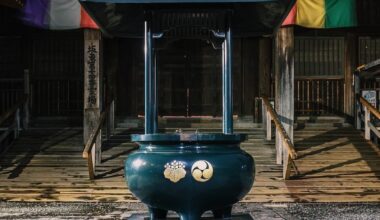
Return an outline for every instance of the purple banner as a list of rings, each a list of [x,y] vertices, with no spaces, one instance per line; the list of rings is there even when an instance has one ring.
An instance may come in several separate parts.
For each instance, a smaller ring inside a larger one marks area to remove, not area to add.
[[[25,0],[25,4],[24,7],[21,12],[21,18],[26,25],[32,26],[40,28],[48,28],[50,22],[46,19],[48,18],[46,15],[49,9],[50,1],[52,0]]]

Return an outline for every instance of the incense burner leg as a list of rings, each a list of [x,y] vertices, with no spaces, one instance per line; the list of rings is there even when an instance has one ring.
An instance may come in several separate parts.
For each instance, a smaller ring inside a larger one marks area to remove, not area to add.
[[[169,211],[160,209],[149,207],[150,219],[150,220],[154,220],[165,219],[167,215],[168,212]]]
[[[212,210],[214,217],[214,218],[219,219],[229,219],[233,216],[231,215],[232,211],[232,206],[228,206],[226,207],[221,209],[213,210]]]
[[[195,210],[190,210],[189,212],[183,213],[179,213],[180,219],[181,220],[200,220],[202,215],[202,213]]]

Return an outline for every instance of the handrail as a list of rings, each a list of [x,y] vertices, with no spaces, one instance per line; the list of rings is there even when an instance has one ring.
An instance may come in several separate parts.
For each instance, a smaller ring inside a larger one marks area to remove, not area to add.
[[[371,104],[363,97],[359,95],[358,97],[359,101],[359,102],[364,108],[364,136],[366,140],[371,140],[371,131],[378,137],[376,138],[380,138],[380,132],[376,126],[371,122],[371,115],[372,115],[378,119],[380,119],[380,112]],[[357,109],[358,113],[356,116],[357,118],[357,129],[360,129],[361,125],[361,116],[360,118],[361,112],[360,108]]]
[[[285,146],[288,151],[289,155],[293,160],[297,158],[297,154],[295,150],[294,146],[291,140],[285,130],[282,124],[279,119],[278,115],[277,114],[270,103],[269,102],[268,98],[264,97],[262,97],[263,102],[275,125],[280,135],[282,140],[285,144]]]
[[[20,130],[21,119],[20,116],[20,109],[24,107],[24,114],[22,114],[23,119],[23,123],[22,124],[24,129],[28,128],[27,127],[28,122],[27,118],[29,114],[28,113],[28,109],[27,105],[28,101],[28,95],[26,95],[8,110],[0,116],[0,126],[5,122],[11,117],[13,116],[13,123],[10,124],[12,125],[7,126],[7,128],[0,136],[0,146],[2,146],[1,152],[0,153],[5,153],[10,145],[2,145],[3,141],[7,140],[7,139],[12,132],[13,130],[14,139],[18,138]]]
[[[297,175],[299,173],[294,162],[297,157],[297,153],[296,152],[293,144],[290,138],[279,119],[279,118],[275,110],[274,110],[267,97],[262,97],[263,109],[266,108],[266,116],[267,136],[267,140],[271,140],[271,128],[272,130],[271,121],[273,120],[278,134],[281,141],[287,150],[287,154],[285,155],[282,154],[282,150],[281,148],[276,147],[277,151],[277,162],[283,164],[283,176],[284,180],[289,179],[291,166],[293,167]],[[280,156],[282,155],[282,159]]]
[[[87,159],[90,179],[94,179],[96,175],[95,174],[95,165],[91,153],[100,131],[104,124],[106,120],[105,120],[109,111],[111,106],[112,101],[111,103],[107,105],[106,109],[101,113],[98,123],[95,128],[92,132],[87,141],[83,151],[82,156],[85,159]]]
[[[380,112],[372,105],[364,98],[361,95],[359,99],[359,100],[361,104],[369,110],[371,114],[377,118],[378,119],[380,119]]]
[[[23,106],[28,99],[28,96],[25,96],[12,107],[7,111],[0,116],[0,125],[2,125],[7,119],[13,115],[14,115],[19,108]]]

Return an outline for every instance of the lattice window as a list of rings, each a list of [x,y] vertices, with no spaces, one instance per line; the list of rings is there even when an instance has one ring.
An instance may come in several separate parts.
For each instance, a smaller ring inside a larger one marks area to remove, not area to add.
[[[380,37],[359,37],[359,65],[362,65],[378,59],[380,59]]]
[[[295,37],[295,77],[321,77],[325,78],[330,77],[335,77],[339,78],[344,76],[344,37]]]

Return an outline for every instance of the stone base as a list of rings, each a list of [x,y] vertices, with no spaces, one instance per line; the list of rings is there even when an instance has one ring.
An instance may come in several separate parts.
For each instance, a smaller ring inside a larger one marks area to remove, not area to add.
[[[239,215],[233,215],[232,218],[227,219],[229,220],[253,220],[253,218],[248,214],[243,214]],[[150,220],[150,218],[146,216],[148,216],[148,214],[135,214],[128,218],[128,220]],[[168,217],[170,218],[162,219],[163,220],[179,220],[179,217]],[[209,217],[205,216],[207,217],[202,217],[202,220],[216,220],[216,219],[212,217]]]

